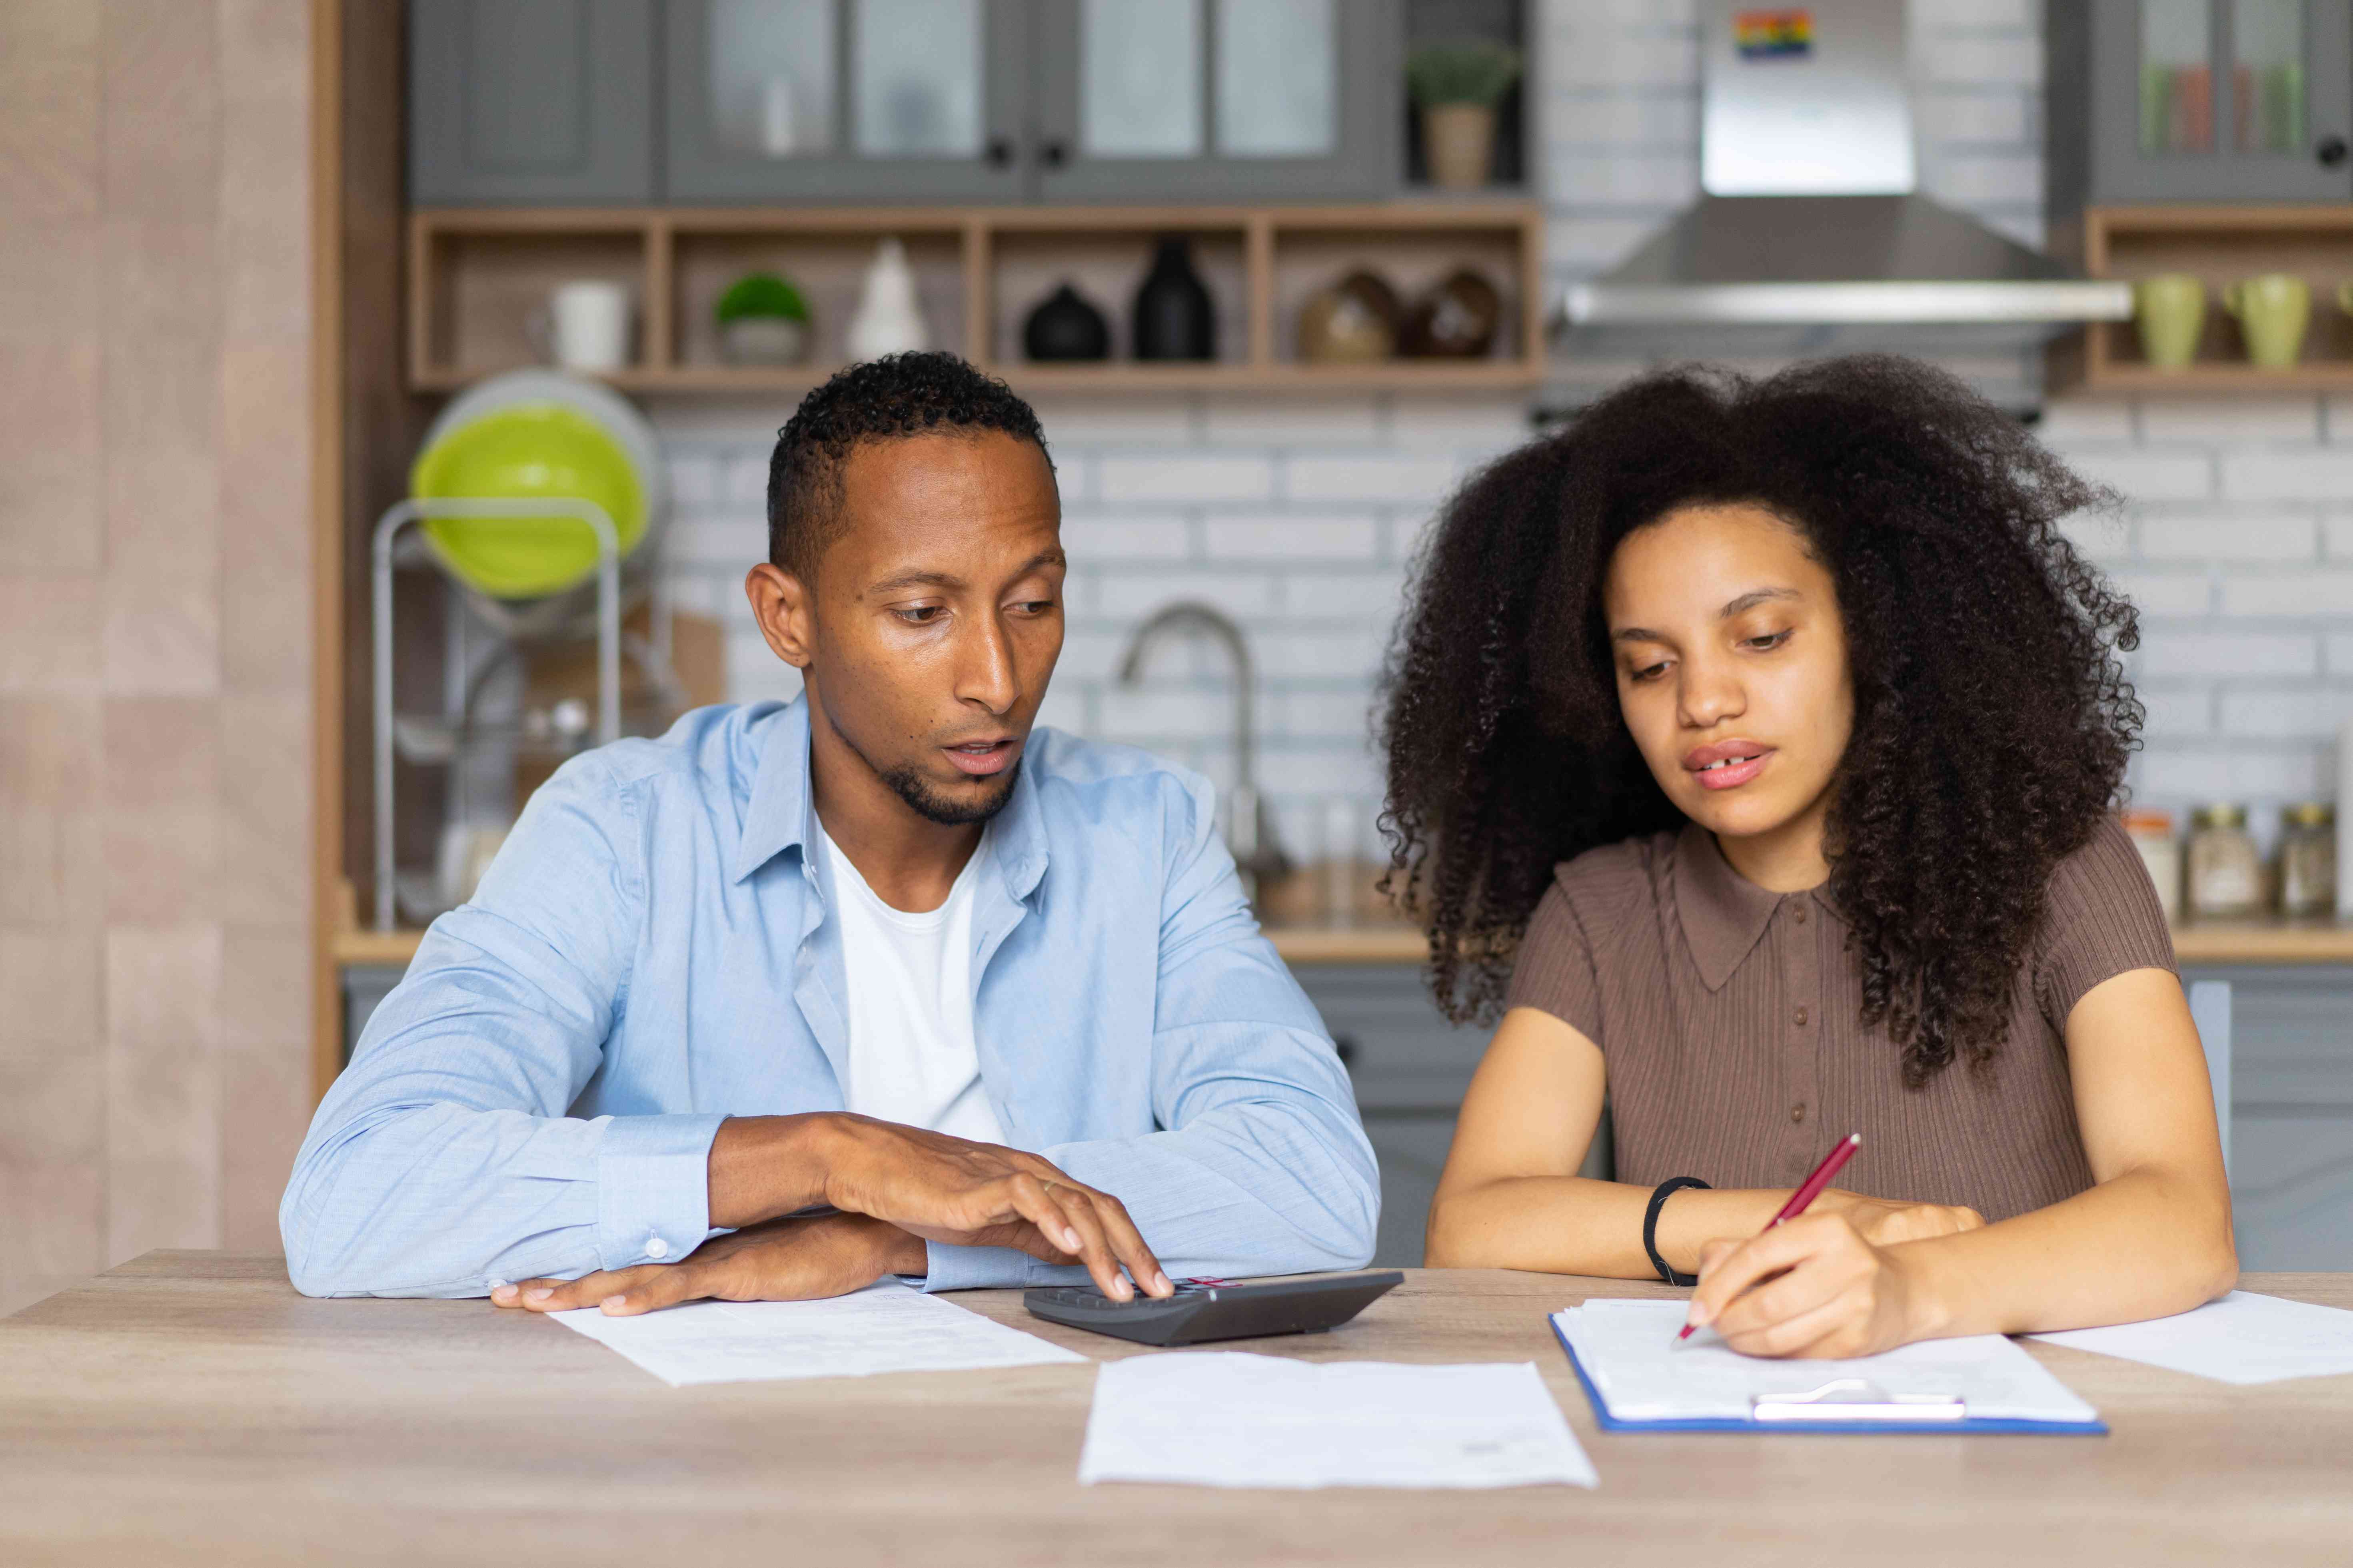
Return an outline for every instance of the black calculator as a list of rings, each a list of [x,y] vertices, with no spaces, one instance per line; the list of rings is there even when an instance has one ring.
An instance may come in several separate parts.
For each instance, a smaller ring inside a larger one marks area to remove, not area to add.
[[[1032,1315],[1059,1323],[1152,1345],[1176,1346],[1222,1340],[1323,1331],[1349,1321],[1371,1302],[1403,1281],[1402,1272],[1393,1270],[1335,1275],[1314,1275],[1241,1282],[1198,1279],[1174,1280],[1175,1294],[1157,1300],[1140,1292],[1125,1303],[1107,1297],[1091,1286],[1033,1288],[1025,1293],[1024,1305]]]

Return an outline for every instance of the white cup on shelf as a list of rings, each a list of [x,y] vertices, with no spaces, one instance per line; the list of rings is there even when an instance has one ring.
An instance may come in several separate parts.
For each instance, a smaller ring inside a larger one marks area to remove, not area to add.
[[[560,284],[551,293],[544,311],[543,349],[558,368],[590,374],[607,374],[625,368],[628,363],[632,305],[629,289],[625,284],[599,279],[581,279]]]

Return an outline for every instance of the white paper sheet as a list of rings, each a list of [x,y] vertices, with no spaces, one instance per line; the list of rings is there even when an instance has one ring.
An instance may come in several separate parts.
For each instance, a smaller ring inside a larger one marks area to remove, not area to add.
[[[1316,1363],[1240,1352],[1176,1352],[1107,1363],[1100,1371],[1079,1470],[1080,1482],[1150,1481],[1292,1489],[1330,1487],[1490,1488],[1550,1483],[1594,1487],[1599,1478],[1532,1364],[1412,1365],[1372,1363]]]
[[[2125,1325],[2037,1334],[2039,1340],[2238,1384],[2353,1373],[2353,1312],[2234,1289],[2221,1300],[2182,1314]]]
[[[607,1317],[593,1308],[553,1313],[554,1320],[606,1345],[673,1386],[724,1382],[860,1376],[902,1371],[938,1371],[1086,1362],[1088,1358],[890,1279],[841,1298],[799,1302],[699,1302],[631,1317]]]
[[[1841,1377],[1866,1378],[1890,1396],[1962,1397],[1969,1417],[2088,1423],[2098,1415],[2016,1344],[1998,1334],[1922,1342],[1858,1360],[1771,1360],[1745,1356],[1729,1349],[1713,1331],[1703,1329],[1680,1344],[1674,1339],[1688,1311],[1683,1301],[1594,1299],[1554,1316],[1613,1417],[1625,1420],[1750,1419],[1752,1396],[1804,1394]]]

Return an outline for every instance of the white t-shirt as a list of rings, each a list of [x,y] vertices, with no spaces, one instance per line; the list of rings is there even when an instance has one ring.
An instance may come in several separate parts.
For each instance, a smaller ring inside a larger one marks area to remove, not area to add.
[[[854,1113],[985,1142],[1003,1143],[1003,1131],[980,1079],[974,1030],[971,953],[976,890],[993,856],[987,830],[939,909],[923,912],[902,911],[884,902],[820,826],[820,854],[840,925],[847,986],[849,1040],[845,1108]]]

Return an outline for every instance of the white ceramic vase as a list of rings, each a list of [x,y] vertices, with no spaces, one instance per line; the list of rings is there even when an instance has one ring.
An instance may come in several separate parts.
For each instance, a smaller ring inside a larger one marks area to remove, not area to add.
[[[846,347],[849,359],[862,362],[893,353],[918,351],[930,347],[930,336],[917,300],[915,280],[902,242],[895,237],[882,238],[864,279],[860,303],[848,329]]]

